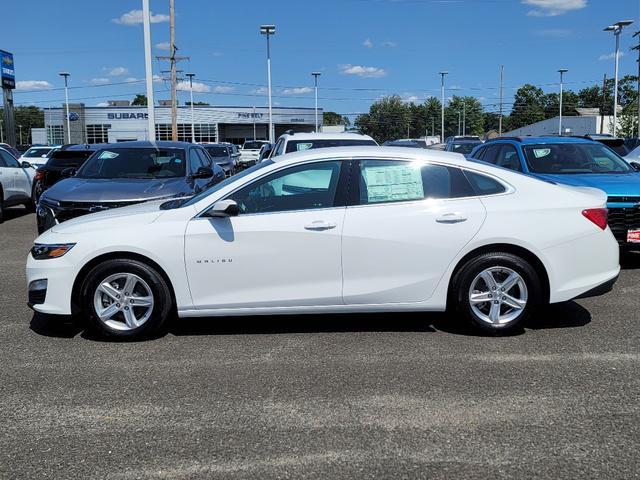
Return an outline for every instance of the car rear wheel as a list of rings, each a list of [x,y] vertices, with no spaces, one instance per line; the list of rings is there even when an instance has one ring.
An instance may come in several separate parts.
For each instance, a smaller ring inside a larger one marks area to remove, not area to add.
[[[532,314],[541,301],[541,282],[535,270],[524,258],[505,252],[483,254],[468,261],[456,274],[454,285],[457,310],[475,327],[488,332],[507,332],[521,327]]]
[[[170,315],[173,305],[171,293],[166,281],[155,269],[140,261],[128,259],[106,261],[93,268],[87,276],[82,289],[82,298],[83,310],[87,315],[91,328],[101,335],[119,338],[138,339],[150,336],[158,331]]]

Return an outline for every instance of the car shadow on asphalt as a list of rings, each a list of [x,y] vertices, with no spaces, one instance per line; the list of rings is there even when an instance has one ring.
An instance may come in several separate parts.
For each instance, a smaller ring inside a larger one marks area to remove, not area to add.
[[[24,216],[29,215],[33,213],[26,208],[22,206],[14,206],[16,207],[11,207],[4,209],[4,222],[5,222],[20,218]]]
[[[403,332],[426,333],[444,332],[450,334],[479,337],[512,336],[522,335],[528,330],[557,329],[582,327],[591,322],[590,312],[576,302],[567,302],[542,308],[521,328],[505,334],[488,333],[472,327],[452,313],[397,313],[306,315],[251,316],[236,317],[172,318],[164,331],[146,340],[151,340],[160,338],[167,334],[176,336],[258,335],[373,332],[385,332],[394,333]],[[97,336],[85,328],[85,323],[74,317],[55,317],[34,313],[30,325],[31,330],[40,335],[61,338],[72,338],[78,335],[88,340],[99,341],[123,341],[118,339],[109,339]]]

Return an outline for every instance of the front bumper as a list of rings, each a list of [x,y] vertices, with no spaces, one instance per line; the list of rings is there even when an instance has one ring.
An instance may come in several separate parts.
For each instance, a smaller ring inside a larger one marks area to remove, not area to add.
[[[30,253],[27,260],[26,273],[28,287],[37,281],[46,280],[46,289],[29,291],[28,306],[35,311],[46,314],[59,315],[70,315],[72,311],[71,305],[73,284],[78,272],[77,267],[73,259],[73,252],[69,253],[61,258],[45,260],[35,260]]]

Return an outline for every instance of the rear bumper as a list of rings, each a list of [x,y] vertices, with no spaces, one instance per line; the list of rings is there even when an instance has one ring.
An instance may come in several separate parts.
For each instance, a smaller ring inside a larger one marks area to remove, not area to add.
[[[614,285],[617,281],[620,275],[616,275],[615,277],[611,279],[606,281],[599,285],[574,298],[576,299],[580,299],[594,297],[603,295],[611,291]]]

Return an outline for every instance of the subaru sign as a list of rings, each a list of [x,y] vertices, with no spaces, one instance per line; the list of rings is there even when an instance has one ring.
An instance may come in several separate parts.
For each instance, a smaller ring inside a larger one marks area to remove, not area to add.
[[[15,89],[15,76],[13,54],[2,50],[0,50],[0,58],[1,72],[2,88],[11,89]]]
[[[70,121],[77,121],[79,120],[79,116],[78,113],[74,112],[70,112],[68,117]]]

